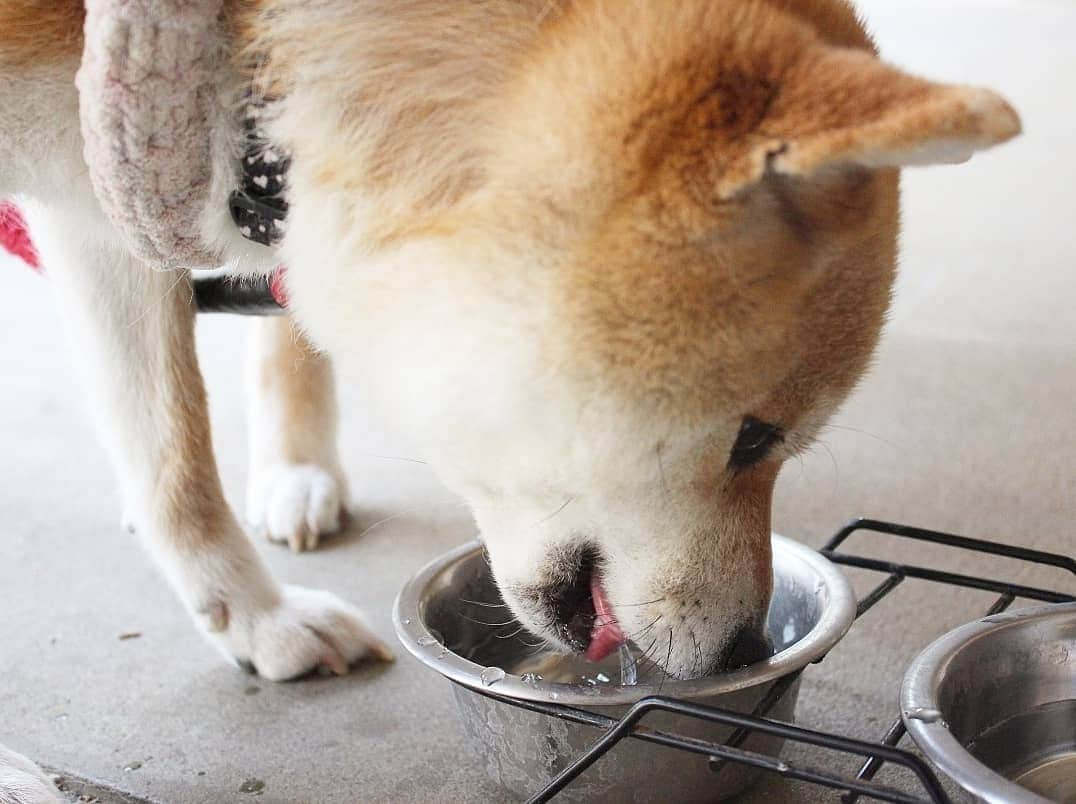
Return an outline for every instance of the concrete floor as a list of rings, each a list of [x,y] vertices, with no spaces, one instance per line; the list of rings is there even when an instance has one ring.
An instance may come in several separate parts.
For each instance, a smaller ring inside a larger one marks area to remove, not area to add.
[[[47,282],[0,257],[0,455],[0,613],[0,742],[62,772],[98,783],[97,793],[173,802],[246,801],[241,785],[258,780],[261,802],[500,801],[506,796],[479,777],[481,761],[459,741],[448,687],[405,656],[392,667],[362,670],[347,678],[274,685],[229,669],[199,636],[142,551],[121,530],[114,484],[72,380]],[[981,82],[1002,89],[1025,116],[1026,137],[961,167],[908,173],[904,261],[897,305],[875,368],[811,456],[784,469],[777,498],[775,528],[815,546],[847,519],[865,514],[1072,554],[1076,546],[1076,411],[1076,245],[1071,188],[1076,182],[1070,78],[1076,74],[1076,7],[1064,0],[871,0],[862,4],[888,58],[934,77]],[[475,533],[468,514],[421,464],[390,459],[417,454],[402,438],[381,432],[350,399],[344,382],[344,452],[359,505],[352,529],[316,553],[297,557],[269,545],[259,545],[279,579],[334,591],[361,606],[380,635],[391,640],[390,606],[396,590],[420,563]],[[977,615],[990,599],[910,582],[884,608],[872,612],[804,683],[799,722],[876,739],[893,715],[899,681],[907,662],[937,633]],[[244,341],[241,321],[207,317],[198,327],[221,467],[230,498],[241,502],[245,469],[242,388],[236,378]],[[879,552],[1076,592],[1076,578],[936,550],[898,551],[887,543]],[[775,780],[746,798],[753,801],[836,800],[833,795]]]

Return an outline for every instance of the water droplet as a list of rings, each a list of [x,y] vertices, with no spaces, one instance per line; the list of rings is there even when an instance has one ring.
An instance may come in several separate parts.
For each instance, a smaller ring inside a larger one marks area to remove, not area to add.
[[[480,680],[484,686],[491,686],[504,679],[506,675],[505,671],[498,667],[486,667],[480,675]]]
[[[558,693],[554,692],[550,692],[549,697],[552,700],[557,700],[559,697]]]
[[[907,716],[908,718],[921,721],[925,723],[934,723],[942,721],[942,714],[939,710],[932,708],[917,707],[908,711]]]
[[[411,618],[406,618],[402,621],[404,625],[410,625],[412,622]]]
[[[603,673],[599,672],[596,677],[596,682],[607,683],[611,680]]]
[[[783,762],[779,762],[773,767],[777,772],[781,774],[786,774],[791,770],[790,766]]]
[[[143,763],[140,761],[135,761],[128,764],[123,767],[123,772],[128,773],[132,772],[141,768]]]
[[[626,643],[620,646],[619,651],[619,656],[621,676],[621,684],[627,686],[632,686],[637,684],[637,663]]]
[[[244,793],[260,795],[265,790],[265,782],[258,779],[248,779],[241,783],[239,787],[239,792]]]
[[[426,647],[439,644],[438,640],[434,637],[428,635],[420,637],[417,641],[418,645]]]
[[[526,673],[521,676],[522,682],[530,686],[535,686],[542,680],[542,676],[535,673]]]
[[[54,716],[53,720],[60,722],[68,720],[68,713],[61,713],[55,716]]]

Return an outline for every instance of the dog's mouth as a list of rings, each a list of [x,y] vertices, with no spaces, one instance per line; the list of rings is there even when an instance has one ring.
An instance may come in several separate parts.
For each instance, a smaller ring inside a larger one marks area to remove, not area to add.
[[[575,651],[583,654],[588,661],[598,662],[618,649],[627,640],[613,612],[613,607],[602,582],[602,576],[596,551],[588,550],[581,555],[578,567],[570,584],[559,589],[551,601],[554,626],[561,640]]]

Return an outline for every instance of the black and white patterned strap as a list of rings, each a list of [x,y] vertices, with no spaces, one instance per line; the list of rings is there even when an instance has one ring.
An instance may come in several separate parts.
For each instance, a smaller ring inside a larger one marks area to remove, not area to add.
[[[272,146],[266,139],[259,123],[263,107],[251,105],[244,123],[247,145],[242,161],[240,186],[230,195],[229,206],[233,220],[244,237],[260,244],[270,246],[280,241],[283,237],[288,205],[284,197],[285,183],[290,159]]]

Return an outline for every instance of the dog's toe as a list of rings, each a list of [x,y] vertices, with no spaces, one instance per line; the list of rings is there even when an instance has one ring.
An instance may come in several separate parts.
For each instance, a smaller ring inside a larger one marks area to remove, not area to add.
[[[271,541],[288,544],[294,552],[316,549],[322,535],[338,532],[346,518],[346,501],[343,481],[321,467],[310,464],[281,464],[267,471],[252,490],[248,504],[248,516],[255,531],[264,533]]]

